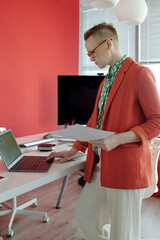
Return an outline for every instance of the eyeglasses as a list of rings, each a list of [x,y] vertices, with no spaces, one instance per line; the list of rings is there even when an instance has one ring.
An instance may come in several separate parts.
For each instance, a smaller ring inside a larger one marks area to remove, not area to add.
[[[87,55],[90,57],[93,57],[96,49],[106,41],[109,39],[106,39],[103,41],[95,47],[92,51],[88,51]],[[111,38],[110,40],[112,40]]]

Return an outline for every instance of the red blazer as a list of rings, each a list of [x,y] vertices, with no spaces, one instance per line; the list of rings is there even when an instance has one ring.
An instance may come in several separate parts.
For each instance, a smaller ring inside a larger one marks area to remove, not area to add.
[[[127,189],[133,189],[146,188],[152,184],[152,168],[151,155],[149,147],[149,140],[157,136],[160,132],[160,101],[153,74],[149,69],[137,63],[131,58],[127,58],[121,67],[112,86],[106,105],[105,110],[102,130],[112,131],[118,133],[122,133],[131,130],[142,140],[138,143],[130,143],[121,145],[110,151],[101,150],[101,185],[108,188]],[[73,146],[75,148],[84,151],[88,148],[88,153],[85,168],[85,173],[84,177],[87,182],[90,182],[95,162],[95,154],[91,145],[86,142],[82,142],[76,141]],[[87,126],[95,128],[97,123],[98,111],[98,103],[103,85],[104,81],[103,80],[98,92],[94,109],[91,117],[87,125]]]

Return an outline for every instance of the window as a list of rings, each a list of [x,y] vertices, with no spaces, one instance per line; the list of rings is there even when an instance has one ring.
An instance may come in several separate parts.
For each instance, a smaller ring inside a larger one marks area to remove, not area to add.
[[[146,0],[146,2],[148,6],[148,13],[147,17],[143,23],[139,26],[139,55],[138,59],[140,63],[145,65],[151,69],[155,76],[158,90],[160,95],[160,81],[159,77],[160,61],[160,46],[159,42],[160,36],[160,1],[158,0]]]
[[[102,22],[113,23],[115,28],[116,28],[118,33],[120,44],[121,49],[123,53],[128,55],[132,57],[135,61],[136,59],[136,27],[134,26],[129,26],[119,23],[119,22],[116,17],[115,12],[115,8],[104,9],[86,8],[85,9],[81,7],[80,10],[80,39],[79,60],[79,74],[84,75],[94,75],[98,73],[102,73],[106,74],[108,69],[100,69],[88,58],[84,43],[84,34],[88,29],[92,27],[96,24],[98,24]]]
[[[160,63],[160,46],[159,42],[160,36],[160,1],[158,0],[146,0],[148,7],[148,13],[147,17],[143,23],[139,26],[139,62],[142,63]]]
[[[159,92],[160,94],[160,81],[159,77],[160,61],[160,46],[159,42],[160,36],[160,0],[146,0],[148,7],[148,13],[147,17],[143,23],[137,27],[133,26],[129,26],[121,23],[117,20],[115,12],[115,8],[103,9],[96,9],[83,5],[84,0],[80,0],[80,38],[79,61],[79,74],[94,75],[98,73],[102,73],[106,74],[108,69],[100,69],[88,58],[86,50],[84,44],[84,32],[96,24],[103,22],[113,23],[118,32],[120,44],[121,49],[123,53],[128,55],[138,62],[147,66],[151,69],[155,76]]]

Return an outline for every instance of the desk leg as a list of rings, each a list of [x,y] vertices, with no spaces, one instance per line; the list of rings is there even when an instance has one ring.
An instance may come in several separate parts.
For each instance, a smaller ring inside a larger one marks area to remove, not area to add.
[[[68,182],[69,176],[70,175],[66,175],[64,178],[63,182],[59,196],[56,207],[56,209],[60,209],[61,207],[61,202],[65,189]]]

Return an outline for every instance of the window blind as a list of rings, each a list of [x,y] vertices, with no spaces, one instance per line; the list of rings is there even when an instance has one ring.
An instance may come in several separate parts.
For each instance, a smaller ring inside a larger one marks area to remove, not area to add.
[[[115,8],[103,9],[97,9],[93,8],[93,9],[84,10],[80,8],[80,39],[79,60],[79,74],[94,75],[98,73],[102,73],[106,74],[108,69],[100,69],[94,64],[95,63],[90,61],[89,57],[87,56],[87,52],[85,48],[84,36],[84,32],[95,25],[96,24],[98,24],[102,22],[113,23],[113,24],[116,29],[118,33],[120,45],[120,47],[123,53],[126,54],[136,60],[136,49],[137,45],[136,36],[136,27],[134,26],[130,26],[122,24],[117,20],[115,12]]]
[[[146,0],[146,2],[148,6],[148,12],[147,17],[143,23],[139,26],[139,62],[142,63],[160,63],[160,46],[159,42],[160,36],[160,1],[158,0]]]

